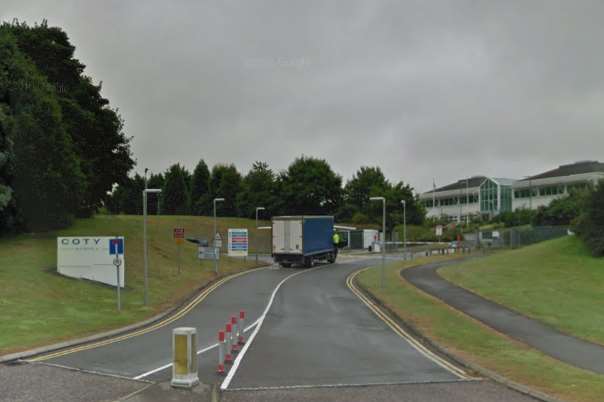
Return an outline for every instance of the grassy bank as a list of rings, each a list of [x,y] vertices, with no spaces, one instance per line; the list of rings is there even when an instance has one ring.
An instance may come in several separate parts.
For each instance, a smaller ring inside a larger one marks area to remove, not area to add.
[[[587,402],[600,402],[604,393],[604,376],[593,373],[564,364],[522,344],[501,335],[496,332],[420,291],[399,276],[400,269],[447,257],[432,257],[411,262],[398,262],[390,264],[387,268],[386,285],[382,291],[379,286],[379,270],[374,268],[365,271],[357,278],[360,284],[383,302],[405,321],[413,325],[425,335],[447,348],[455,355],[498,373],[514,381],[568,401]]]
[[[577,237],[565,237],[516,250],[499,253],[484,259],[469,261],[462,264],[443,268],[438,272],[445,278],[478,294],[560,329],[560,330],[604,345],[604,310],[602,306],[604,286],[604,258],[594,258]]]
[[[79,220],[69,229],[50,233],[21,235],[17,237],[0,239],[0,354],[12,352],[122,326],[150,317],[188,297],[194,290],[214,279],[213,262],[197,260],[196,245],[186,242],[182,247],[182,268],[179,276],[177,265],[177,248],[172,237],[173,227],[184,227],[187,236],[211,237],[213,222],[211,218],[201,217],[150,216],[148,226],[150,266],[150,306],[143,306],[143,259],[142,220],[141,216],[121,216],[99,215],[94,218]],[[64,277],[56,273],[56,236],[87,236],[92,235],[125,235],[126,289],[122,292],[123,310],[120,314],[116,312],[114,288],[93,282]],[[222,258],[220,265],[222,274],[236,272],[255,266],[254,259],[250,258],[245,262],[239,259]],[[253,228],[256,222],[250,220],[225,218],[219,220],[219,231],[225,235],[227,228]],[[258,232],[254,229],[250,231],[251,248],[267,249],[270,240],[268,231]]]

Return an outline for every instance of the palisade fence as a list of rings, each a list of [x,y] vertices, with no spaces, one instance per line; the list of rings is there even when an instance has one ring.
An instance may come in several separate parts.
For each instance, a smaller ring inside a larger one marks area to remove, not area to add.
[[[569,234],[569,228],[566,226],[525,226],[527,227],[509,228],[505,228],[496,230],[482,231],[475,233],[468,233],[464,235],[464,241],[467,246],[475,248],[517,248],[565,236]]]

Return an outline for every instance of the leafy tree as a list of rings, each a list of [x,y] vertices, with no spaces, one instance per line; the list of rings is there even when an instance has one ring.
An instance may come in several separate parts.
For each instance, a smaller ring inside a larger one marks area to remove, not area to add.
[[[276,193],[276,178],[273,172],[265,162],[254,162],[252,168],[244,178],[242,182],[241,191],[238,195],[237,202],[239,211],[242,217],[255,218],[256,207],[262,206],[270,213],[275,211],[275,205],[277,204]]]
[[[59,105],[56,99],[54,90],[36,68],[19,50],[13,37],[4,31],[0,31],[0,103],[2,112],[0,125],[6,138],[11,142],[14,155],[14,176],[9,186],[14,192],[17,220],[26,228],[32,230],[45,230],[68,225],[79,206],[82,195],[84,184],[79,162],[74,150],[71,139],[64,129]],[[5,200],[9,191],[5,188],[3,192]]]
[[[241,175],[233,164],[225,165],[220,164],[213,167],[210,178],[209,195],[207,202],[211,209],[213,207],[212,203],[214,198],[221,197],[226,200],[220,204],[221,215],[229,216],[238,216],[237,205],[237,196],[241,189],[241,184],[242,180]]]
[[[577,230],[579,235],[591,250],[594,256],[604,256],[604,179],[596,187],[585,194],[583,201],[583,211],[578,219]]]
[[[159,194],[148,194],[148,214],[156,214],[160,213],[161,208],[161,201],[160,203],[161,195]],[[159,173],[160,174],[151,174],[148,179],[147,184],[147,188],[161,189],[164,187],[165,181],[163,174]]]
[[[384,192],[388,185],[384,175],[379,167],[361,167],[355,174],[351,180],[347,182],[344,191],[346,202],[354,207],[357,212],[367,212],[370,202],[369,198],[373,194],[379,194]]]
[[[161,202],[162,214],[173,215],[183,215],[189,213],[189,193],[186,182],[187,173],[186,169],[179,164],[175,164],[170,167],[165,174],[165,181],[161,197]]]
[[[342,178],[334,172],[325,160],[302,156],[294,161],[287,170],[279,175],[280,207],[286,214],[336,214],[342,204],[343,199]]]
[[[140,215],[143,213],[142,206],[142,192],[144,189],[144,178],[137,173],[134,177],[128,179],[114,189],[106,204],[108,210],[112,213],[120,213],[136,215]]]
[[[583,197],[582,193],[578,192],[572,196],[567,196],[553,200],[547,207],[541,207],[535,212],[533,223],[537,225],[570,225],[579,215],[582,209]]]
[[[209,191],[210,173],[207,165],[202,158],[198,163],[194,171],[191,182],[191,198],[192,212],[197,215],[209,215],[208,197]]]
[[[78,202],[77,215],[87,216],[94,212],[107,199],[107,195],[115,183],[124,183],[127,179],[127,175],[134,165],[130,150],[130,140],[123,132],[123,121],[116,111],[110,108],[109,101],[101,96],[101,85],[94,85],[90,77],[84,75],[85,66],[78,60],[74,58],[75,47],[71,44],[67,35],[60,27],[49,27],[44,20],[41,25],[29,26],[25,23],[3,24],[0,28],[0,34],[10,34],[14,37],[19,48],[46,78],[58,104],[65,132],[70,136],[73,148],[80,161],[80,168],[84,176],[84,191]],[[30,81],[25,86],[34,85]]]
[[[425,215],[425,210],[423,206],[419,201],[418,197],[415,196],[412,187],[401,182],[399,182],[393,186],[388,183],[385,193],[388,218],[387,221],[387,230],[390,231],[395,226],[403,223],[403,216],[404,210],[401,202],[403,199],[406,203],[406,220],[407,224],[422,225]]]
[[[0,232],[4,230],[12,230],[16,229],[16,209],[14,191],[11,185],[14,178],[14,158],[13,145],[9,135],[12,129],[9,113],[8,105],[0,101]]]

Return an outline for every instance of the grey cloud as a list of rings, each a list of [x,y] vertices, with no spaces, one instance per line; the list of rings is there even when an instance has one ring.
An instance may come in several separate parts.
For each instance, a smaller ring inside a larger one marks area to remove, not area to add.
[[[574,160],[602,158],[604,123],[601,116],[604,104],[604,56],[599,48],[604,29],[600,19],[604,11],[604,3],[596,1],[307,1],[194,1],[164,2],[5,0],[0,8],[0,18],[39,21],[44,18],[66,30],[77,47],[77,56],[88,66],[87,73],[103,83],[103,92],[125,117],[127,133],[135,137],[133,147],[140,169],[163,170],[172,162],[181,161],[191,169],[201,156],[210,164],[233,161],[244,172],[254,160],[263,160],[280,170],[301,153],[327,158],[346,179],[361,165],[381,165],[391,180],[406,180],[420,190],[431,188],[433,176],[440,184],[473,174],[519,177]]]

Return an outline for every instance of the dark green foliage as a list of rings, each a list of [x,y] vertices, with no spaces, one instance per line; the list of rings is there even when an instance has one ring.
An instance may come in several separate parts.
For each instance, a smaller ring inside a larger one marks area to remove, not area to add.
[[[192,213],[196,215],[210,215],[210,206],[208,205],[209,191],[210,173],[207,165],[202,158],[198,163],[193,173],[191,181],[191,205]]]
[[[3,230],[12,230],[16,229],[16,202],[12,185],[14,177],[14,159],[15,159],[12,141],[8,135],[12,130],[12,120],[9,115],[9,109],[7,104],[0,101],[0,233]]]
[[[547,207],[540,207],[536,212],[533,223],[536,225],[570,225],[580,214],[583,202],[583,193],[578,192],[572,195],[553,200]]]
[[[350,181],[348,181],[344,189],[347,203],[353,206],[354,210],[357,211],[367,212],[370,206],[370,196],[378,194],[382,195],[388,186],[387,180],[379,167],[361,167],[356,173]]]
[[[338,218],[345,220],[349,219],[356,224],[372,223],[381,224],[382,220],[382,204],[378,202],[370,202],[370,197],[377,196],[386,197],[387,229],[389,231],[398,224],[403,223],[403,207],[400,200],[406,200],[406,216],[408,224],[422,224],[425,214],[424,208],[415,196],[411,187],[401,182],[394,185],[387,181],[379,167],[361,167],[346,185],[344,190],[345,198],[345,207]]]
[[[276,178],[274,173],[269,167],[267,163],[261,162],[255,162],[252,168],[245,177],[242,182],[241,190],[237,198],[238,209],[242,217],[255,218],[256,207],[263,207],[267,210],[262,212],[260,216],[265,218],[272,215],[275,211],[275,207],[277,203],[276,186]]]
[[[597,187],[588,192],[584,198],[583,207],[583,211],[578,220],[576,227],[579,235],[591,250],[594,256],[604,256],[604,181],[600,181]]]
[[[135,164],[131,157],[129,139],[123,134],[123,122],[117,112],[109,107],[109,101],[100,95],[101,85],[94,85],[90,77],[84,75],[85,66],[74,57],[75,48],[70,42],[66,34],[61,28],[48,26],[44,23],[31,27],[25,24],[3,24],[0,28],[0,34],[11,34],[16,40],[19,50],[27,56],[46,79],[50,87],[50,91],[58,104],[62,119],[62,128],[70,137],[75,152],[80,162],[80,168],[84,176],[84,191],[79,198],[77,212],[81,216],[87,216],[91,214],[107,200],[107,194],[115,183],[123,183],[127,178],[127,174]],[[23,80],[20,86],[25,87],[38,85],[34,81]]]
[[[213,167],[210,178],[208,205],[213,208],[212,202],[214,198],[225,198],[225,201],[217,205],[217,211],[221,211],[219,215],[228,216],[238,216],[237,205],[237,196],[240,192],[242,179],[240,174],[233,164],[227,165],[218,164]]]
[[[116,187],[113,192],[107,203],[107,209],[112,213],[116,213],[133,214],[138,215],[142,214],[142,192],[144,188],[144,178],[136,173],[133,178],[129,178],[124,182]],[[148,198],[151,200],[156,195],[152,195]]]
[[[495,217],[494,222],[498,222],[502,223],[507,227],[512,227],[532,224],[536,222],[537,211],[525,208],[521,208],[512,212],[505,212]]]
[[[187,179],[188,173],[185,168],[179,164],[175,164],[170,167],[166,173],[164,185],[161,196],[161,213],[169,215],[183,215],[189,213],[189,191],[187,185]]]
[[[147,202],[148,202],[147,208],[149,214],[159,214],[161,211],[161,195],[155,194],[149,194]],[[163,174],[159,173],[160,174],[151,174],[148,179],[147,188],[154,189],[162,189],[165,183],[165,179]]]
[[[9,185],[14,191],[16,214],[15,220],[24,228],[30,230],[42,230],[69,225],[73,216],[77,211],[83,194],[84,182],[79,163],[71,139],[64,129],[60,107],[55,97],[55,91],[30,61],[23,56],[17,47],[14,38],[4,30],[0,30],[0,101],[2,112],[0,125],[6,137],[11,142],[14,155],[13,176]]]
[[[280,212],[287,214],[297,214],[322,215],[326,214],[335,215],[342,205],[342,178],[334,172],[325,160],[303,156],[295,160],[286,171],[280,174],[278,182],[279,190]]]

